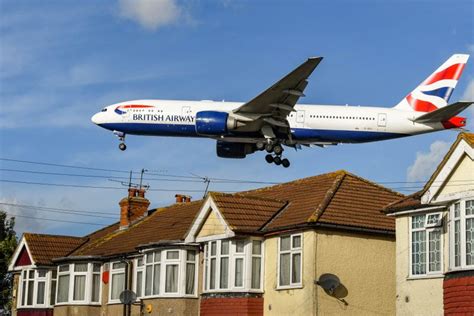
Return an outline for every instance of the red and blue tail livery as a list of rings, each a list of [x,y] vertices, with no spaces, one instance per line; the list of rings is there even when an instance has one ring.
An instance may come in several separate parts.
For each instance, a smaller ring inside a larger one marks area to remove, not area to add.
[[[463,128],[466,124],[466,118],[456,116],[472,104],[472,100],[460,101],[448,105],[451,95],[456,86],[469,57],[464,54],[454,54],[394,107],[372,107],[299,104],[299,99],[304,96],[304,91],[308,83],[308,78],[323,59],[319,57],[310,58],[267,89],[246,103],[238,102],[191,101],[175,100],[138,100],[114,104],[106,107],[92,117],[92,122],[115,133],[121,141],[119,148],[125,150],[125,135],[173,136],[178,137],[204,137],[216,140],[216,152],[219,157],[228,158],[243,158],[257,151],[266,151],[265,161],[286,167],[291,164],[283,155],[285,146],[299,149],[303,147],[335,145],[342,143],[361,143],[391,139],[455,128]]]

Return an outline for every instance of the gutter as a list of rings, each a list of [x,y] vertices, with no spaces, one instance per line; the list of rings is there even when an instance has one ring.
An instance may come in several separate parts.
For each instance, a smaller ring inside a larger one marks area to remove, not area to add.
[[[384,235],[393,236],[395,235],[395,229],[391,230],[386,230],[360,227],[343,225],[337,224],[332,224],[315,222],[309,222],[311,223],[298,224],[281,228],[266,232],[264,236],[268,236],[277,234],[281,234],[282,232],[308,228],[326,228],[339,230],[346,231],[352,231],[364,233]]]
[[[446,209],[446,206],[444,205],[438,205],[440,206],[422,207],[424,208],[412,209],[408,210],[399,212],[389,213],[385,216],[394,217],[401,215],[412,214],[428,211],[433,210],[439,210]]]

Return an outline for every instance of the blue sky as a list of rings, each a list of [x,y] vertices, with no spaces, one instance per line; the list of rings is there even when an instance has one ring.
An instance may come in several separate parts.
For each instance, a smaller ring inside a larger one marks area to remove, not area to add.
[[[166,175],[198,175],[211,177],[280,182],[345,169],[373,181],[384,182],[425,181],[456,136],[456,132],[448,131],[397,140],[358,145],[343,145],[325,149],[313,148],[297,152],[286,150],[292,166],[287,170],[266,164],[261,152],[242,160],[226,160],[215,157],[215,144],[212,140],[145,137],[127,137],[127,152],[117,150],[118,141],[112,134],[92,124],[89,118],[105,105],[136,98],[248,101],[310,56],[324,56],[324,60],[310,78],[303,103],[393,106],[453,53],[474,53],[474,1],[212,1],[196,0],[130,1],[1,1],[0,7],[0,158],[13,159],[128,171],[146,169]],[[125,189],[83,189],[0,182],[0,202],[96,212],[118,217],[118,202],[126,193]],[[126,174],[28,164],[0,160],[0,179],[17,181],[74,184],[90,186],[121,186],[106,179]],[[100,226],[17,217],[17,230],[49,233],[83,235]],[[172,191],[149,191],[148,196],[154,207],[173,203],[174,193],[186,190],[203,190],[204,183],[147,181],[153,190],[167,189]],[[21,208],[1,204],[9,213],[23,216],[103,224],[112,223],[114,219],[49,212],[31,208]],[[451,100],[474,98],[474,73],[471,59]],[[210,190],[233,191],[256,187],[251,184],[211,184]],[[105,178],[92,178],[26,173],[11,170],[99,175]],[[388,185],[395,188],[421,186],[401,183]],[[472,108],[463,113],[470,118],[474,115]],[[195,200],[203,195],[197,192],[191,194]]]

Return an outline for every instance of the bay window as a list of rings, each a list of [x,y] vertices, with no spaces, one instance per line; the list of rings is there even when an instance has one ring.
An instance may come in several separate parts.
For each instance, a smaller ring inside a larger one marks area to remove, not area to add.
[[[302,234],[292,234],[294,235],[283,236],[279,238],[278,248],[279,250],[279,270],[278,287],[282,288],[301,287],[302,283],[301,279],[302,271]]]
[[[442,213],[433,213],[429,214],[425,214],[415,215],[410,217],[410,272],[410,276],[419,276],[437,274],[442,273]]]
[[[137,298],[160,297],[171,297],[196,296],[197,270],[197,258],[195,250],[187,249],[165,249],[145,252],[145,256],[135,259],[134,272],[134,290],[137,294]]]
[[[119,302],[120,295],[123,290],[125,290],[125,271],[127,264],[123,262],[111,262],[110,275],[111,283],[110,287],[111,287],[110,291],[109,302]]]
[[[234,240],[220,240],[210,241],[205,244],[205,274],[204,289],[208,292],[215,292],[238,291],[244,292],[253,291],[262,291],[262,285],[262,243],[260,240],[242,239]]]
[[[20,275],[18,308],[47,308],[54,305],[54,299],[52,302],[49,298],[55,290],[55,286],[53,289],[53,271],[45,269],[24,269]]]
[[[56,279],[56,273],[51,280],[51,287],[57,288],[56,303],[60,305],[63,304],[88,304],[92,305],[96,304],[100,304],[100,282],[101,264],[97,263],[72,263],[59,265],[57,271],[57,282]]]
[[[455,203],[450,207],[451,222],[450,229],[450,269],[465,269],[467,268],[472,269],[474,266],[474,199],[469,200],[462,200]]]

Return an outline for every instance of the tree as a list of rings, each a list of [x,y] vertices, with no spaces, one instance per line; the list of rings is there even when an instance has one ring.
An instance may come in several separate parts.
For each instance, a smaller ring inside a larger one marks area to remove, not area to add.
[[[15,231],[14,232],[15,218],[13,217],[7,220],[7,215],[4,211],[0,211],[0,290],[0,312],[3,308],[4,315],[9,315],[12,305],[12,275],[8,271],[8,264],[18,244]]]

